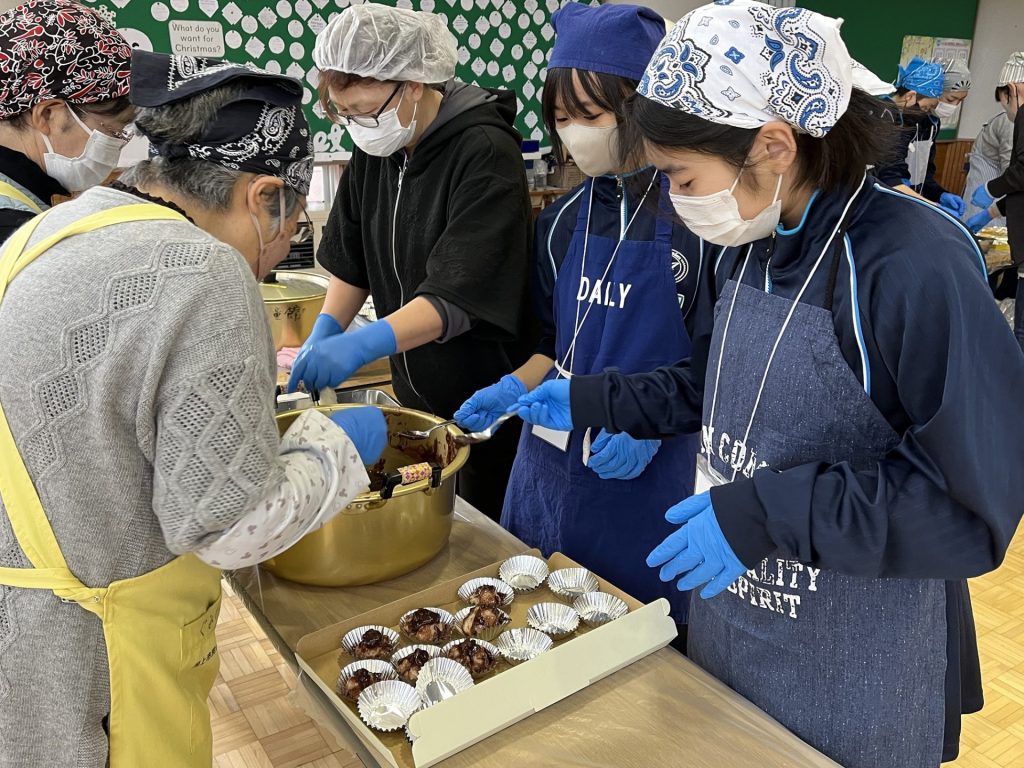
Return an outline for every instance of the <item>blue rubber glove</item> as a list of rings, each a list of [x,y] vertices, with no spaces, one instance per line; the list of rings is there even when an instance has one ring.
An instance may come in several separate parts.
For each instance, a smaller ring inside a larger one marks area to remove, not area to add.
[[[458,425],[470,432],[479,432],[487,429],[524,395],[528,392],[524,383],[512,374],[508,374],[494,384],[476,392],[455,412],[454,417]]]
[[[295,392],[300,382],[304,383],[307,392],[317,391],[340,385],[367,363],[396,353],[397,343],[392,327],[384,320],[379,320],[365,327],[321,339],[303,348],[295,360],[288,386],[288,392]]]
[[[345,331],[338,322],[332,315],[325,313],[321,313],[317,318],[310,334],[302,346],[304,348],[322,339],[339,334]]]
[[[342,429],[353,443],[364,465],[374,464],[380,457],[388,442],[388,427],[383,413],[377,407],[367,406],[368,407],[348,408],[334,412],[330,416],[331,420]]]
[[[986,210],[996,201],[988,191],[986,185],[980,185],[973,193],[971,199],[972,205]]]
[[[531,392],[522,396],[507,411],[517,413],[524,422],[560,431],[568,431],[573,429],[570,404],[570,382],[566,378],[545,382]]]
[[[992,220],[992,217],[987,208],[982,210],[967,220],[966,225],[971,231],[971,232],[976,234]]]
[[[661,440],[638,440],[625,433],[612,434],[602,430],[591,446],[591,455],[588,462],[588,467],[598,474],[599,478],[626,480],[633,479],[641,475],[658,451],[661,444]]]
[[[682,575],[677,584],[679,591],[690,590],[707,583],[699,595],[705,599],[716,596],[729,586],[748,569],[735,556],[716,519],[709,492],[690,497],[669,509],[665,517],[671,523],[684,525],[669,536],[651,552],[646,561],[649,567],[661,567],[659,577],[666,583]]]
[[[947,192],[940,195],[940,206],[956,218],[960,219],[966,210],[966,205],[964,201],[960,196]]]

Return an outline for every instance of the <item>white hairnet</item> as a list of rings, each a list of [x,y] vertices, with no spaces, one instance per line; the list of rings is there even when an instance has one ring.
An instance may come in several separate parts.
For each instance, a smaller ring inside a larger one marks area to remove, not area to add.
[[[457,59],[457,42],[447,26],[445,18],[439,15],[389,7],[374,2],[350,7],[337,15],[317,37],[313,54],[315,64],[321,70],[332,70],[383,81],[390,80],[433,84],[446,82],[454,76]]]

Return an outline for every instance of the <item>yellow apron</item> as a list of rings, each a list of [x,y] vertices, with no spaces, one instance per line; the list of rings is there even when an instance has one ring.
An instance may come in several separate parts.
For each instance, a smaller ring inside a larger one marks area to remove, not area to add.
[[[43,212],[39,205],[33,200],[14,186],[0,179],[0,195],[2,195],[22,203],[28,207],[35,213],[38,214]]]
[[[64,601],[76,603],[102,620],[109,667],[110,691],[109,742],[111,768],[187,768],[212,765],[212,742],[207,697],[220,667],[215,634],[221,599],[220,572],[188,554],[148,573],[99,588],[86,587],[68,568],[0,405],[0,491],[13,531],[32,568],[0,568],[0,585],[49,590]],[[27,249],[28,241],[45,214],[26,224],[10,237],[0,257],[0,302],[10,281],[28,264],[58,242],[72,236],[112,225],[145,220],[184,220],[179,214],[149,203],[122,206],[86,217]]]

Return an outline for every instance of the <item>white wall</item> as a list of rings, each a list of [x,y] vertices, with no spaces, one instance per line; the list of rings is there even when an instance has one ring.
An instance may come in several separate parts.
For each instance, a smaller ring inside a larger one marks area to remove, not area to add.
[[[980,0],[969,66],[972,76],[973,88],[963,108],[959,129],[959,138],[975,138],[982,125],[1000,110],[992,97],[1001,68],[1011,52],[1024,49],[1024,17],[1021,0]]]
[[[674,22],[690,11],[707,4],[711,0],[605,0],[609,3],[616,4],[625,3],[643,5],[653,9],[669,20]]]

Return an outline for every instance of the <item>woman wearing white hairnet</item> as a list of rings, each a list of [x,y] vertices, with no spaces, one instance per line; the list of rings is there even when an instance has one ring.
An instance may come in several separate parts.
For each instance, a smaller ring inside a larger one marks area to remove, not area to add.
[[[457,57],[456,42],[441,16],[369,4],[347,8],[318,37],[313,57],[320,72],[320,99],[330,118],[346,127],[356,147],[345,170],[317,258],[333,275],[323,313],[295,363],[289,387],[316,389],[339,385],[365,363],[390,355],[395,392],[405,406],[450,416],[470,394],[512,372],[528,357],[532,339],[521,339],[530,256],[531,210],[519,136],[512,125],[517,110],[514,92],[490,91],[453,80]],[[460,495],[495,519],[499,516],[519,430],[504,430],[487,444],[476,447],[460,478]],[[370,294],[380,320],[363,329],[342,333]]]

